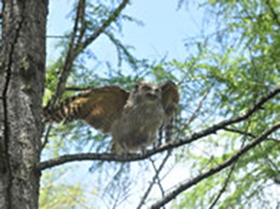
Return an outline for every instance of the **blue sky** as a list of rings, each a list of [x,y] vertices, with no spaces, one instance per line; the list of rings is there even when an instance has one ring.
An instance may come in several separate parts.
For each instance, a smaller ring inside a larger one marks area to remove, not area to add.
[[[202,20],[202,12],[197,9],[197,5],[189,4],[187,10],[184,6],[178,11],[178,1],[146,0],[138,1],[132,1],[132,3],[125,8],[124,13],[133,17],[143,22],[145,26],[140,26],[127,21],[123,22],[123,27],[122,40],[127,44],[133,46],[135,55],[140,58],[160,59],[166,56],[169,60],[175,58],[183,61],[187,57],[187,52],[184,46],[184,39],[195,36],[199,34]],[[67,17],[71,9],[72,0],[62,0],[56,1],[52,0],[50,4],[48,23],[48,35],[63,35],[65,31],[69,31],[72,27],[71,23]],[[116,58],[115,50],[112,44],[110,44],[106,37],[101,36],[91,46],[101,61],[105,61],[114,62]],[[48,61],[55,60],[59,53],[54,47],[59,39],[49,38],[47,48]]]

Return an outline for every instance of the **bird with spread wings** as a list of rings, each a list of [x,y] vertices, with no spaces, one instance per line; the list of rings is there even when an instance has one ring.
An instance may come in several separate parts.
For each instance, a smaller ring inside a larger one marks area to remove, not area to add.
[[[159,86],[145,81],[139,81],[135,86],[134,90],[129,92],[117,86],[108,86],[90,89],[53,106],[44,108],[43,116],[45,122],[58,122],[62,121],[66,122],[78,119],[83,120],[91,126],[102,131],[104,133],[110,133],[112,136],[112,143],[111,152],[119,154],[123,154],[141,149],[142,151],[156,139],[156,135],[161,127],[165,127],[170,125],[176,115],[179,99],[179,94],[177,86],[173,82],[168,81]]]

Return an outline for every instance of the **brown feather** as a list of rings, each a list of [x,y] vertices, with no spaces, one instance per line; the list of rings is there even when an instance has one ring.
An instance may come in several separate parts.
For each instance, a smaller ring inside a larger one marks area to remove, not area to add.
[[[179,93],[176,84],[171,81],[168,81],[161,85],[162,95],[162,104],[166,114],[168,118],[172,118],[176,116],[179,100]]]
[[[76,119],[81,119],[85,121],[96,129],[100,129],[104,132],[108,132],[114,120],[120,116],[128,98],[129,93],[117,86],[107,86],[109,87],[94,88],[82,93],[78,95],[67,99],[63,103],[58,104],[51,108],[44,108],[44,121],[49,122],[59,122],[63,120],[67,122]]]
[[[173,124],[173,121],[177,113],[178,106],[179,100],[179,93],[176,84],[171,81],[167,81],[167,82],[162,85],[161,84],[162,96],[162,105],[166,115],[164,124],[165,128],[165,134],[166,142],[170,141],[171,140]],[[161,127],[160,132],[160,140],[159,144],[161,144],[162,130],[163,127]]]

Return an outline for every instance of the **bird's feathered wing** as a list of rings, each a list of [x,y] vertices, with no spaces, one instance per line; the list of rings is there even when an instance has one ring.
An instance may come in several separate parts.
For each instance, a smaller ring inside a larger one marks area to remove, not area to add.
[[[75,119],[82,119],[94,128],[102,130],[104,132],[109,132],[112,124],[115,120],[121,116],[124,107],[128,99],[129,93],[123,89],[117,86],[106,86],[108,87],[95,88],[88,90],[73,97],[68,98],[63,102],[53,106],[49,108],[44,108],[43,114],[45,122],[50,122],[71,121]]]
[[[179,99],[179,93],[177,85],[171,81],[168,81],[166,82],[159,87],[161,87],[162,95],[162,105],[164,109],[166,116],[168,120],[171,120],[176,116],[178,107]]]
[[[172,131],[174,118],[175,118],[177,113],[179,100],[179,93],[177,85],[171,81],[166,82],[160,86],[162,93],[162,101],[161,101],[165,114],[165,118],[163,126],[161,127],[159,132],[160,136],[160,139],[159,144],[162,144],[161,140],[163,132],[163,128],[165,128],[165,134],[166,142],[170,141],[172,136]]]

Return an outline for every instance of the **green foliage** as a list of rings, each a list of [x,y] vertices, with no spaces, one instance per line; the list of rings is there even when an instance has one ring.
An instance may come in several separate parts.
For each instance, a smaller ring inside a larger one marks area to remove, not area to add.
[[[260,98],[279,84],[279,66],[280,62],[279,55],[280,1],[207,1],[210,3],[203,5],[213,14],[217,23],[217,34],[208,37],[203,43],[197,43],[197,46],[193,45],[191,47],[197,47],[198,59],[187,76],[190,81],[194,76],[205,84],[212,84],[211,90],[208,115],[215,114],[219,119],[233,117],[245,112]],[[270,207],[272,199],[265,193],[279,174],[277,166],[279,162],[279,143],[269,139],[260,146],[244,155],[237,163],[226,190],[214,208],[255,208]],[[241,147],[240,134],[228,132],[218,137],[208,137],[201,142],[207,149],[207,156],[200,152],[195,155],[190,152],[186,153],[183,159],[193,159],[192,163],[198,171],[206,167],[210,168],[217,165],[234,154]],[[180,199],[173,203],[173,208],[208,208],[223,186],[229,172],[221,172],[213,178],[207,178],[189,191],[184,193]],[[245,123],[241,123],[232,128],[248,132],[257,136],[273,124],[279,121],[279,103],[276,98],[264,104],[263,109],[258,111]],[[181,63],[174,61],[172,65],[183,70],[192,61]],[[214,112],[212,107],[215,103],[219,111]],[[250,136],[246,138],[245,143],[251,140]],[[207,122],[211,125],[215,117]],[[272,136],[278,138],[279,133]],[[201,49],[201,44],[206,48]]]
[[[68,183],[61,183],[60,177],[62,179],[67,172],[67,170],[60,171],[57,170],[53,171],[49,171],[44,173],[44,177],[41,183],[41,190],[39,204],[40,209],[47,209],[51,208],[56,209],[74,209],[78,207],[82,209],[88,209],[92,207],[87,204],[88,200],[85,193],[82,185],[78,184],[71,185]],[[93,195],[97,192],[92,192],[91,195]]]
[[[92,51],[88,49],[79,55],[75,61],[67,83],[67,87],[92,87],[115,84],[121,85],[130,90],[134,81],[146,79],[159,83],[166,80],[172,80],[178,83],[180,91],[180,101],[179,114],[176,120],[174,139],[185,139],[188,135],[217,123],[222,120],[241,115],[247,111],[262,97],[280,83],[280,71],[280,35],[279,31],[280,25],[280,2],[275,0],[265,1],[208,0],[204,5],[208,19],[213,19],[215,24],[215,33],[208,36],[197,37],[186,43],[186,47],[190,53],[184,62],[176,59],[155,61],[146,59],[138,59],[132,52],[133,48],[124,44],[121,35],[123,21],[139,22],[133,18],[125,15],[107,29],[105,34],[108,39],[116,48],[117,65],[107,62],[107,69],[100,71],[98,66],[99,60]],[[269,207],[271,201],[266,192],[270,185],[279,183],[279,143],[272,139],[279,139],[279,133],[274,133],[269,139],[240,158],[234,166],[234,170],[229,179],[230,168],[204,180],[182,194],[172,204],[173,208],[208,208],[213,202],[227,181],[228,185],[214,208],[256,208]],[[239,133],[228,131],[221,131],[184,147],[174,151],[174,163],[186,162],[192,168],[190,172],[192,176],[217,166],[236,153],[244,144],[248,143],[253,139],[250,135],[258,136],[265,130],[280,119],[279,97],[268,102],[247,120],[229,128],[250,133],[245,136]],[[43,152],[43,157],[56,157],[62,154],[77,152],[104,152],[108,150],[110,145],[110,137],[100,134],[81,122],[75,122],[67,124],[59,124],[54,126],[49,137],[49,142]],[[99,172],[99,183],[108,185],[102,190],[109,198],[113,199],[117,196],[129,196],[132,170],[130,164],[119,164],[99,162],[93,164],[91,169],[93,173]],[[40,202],[42,208],[74,208],[82,205],[85,200],[81,185],[68,186],[60,183],[55,189],[51,185],[54,181],[56,173],[44,174],[44,183]],[[112,12],[114,6],[107,2],[103,4],[88,4],[86,11],[87,36],[93,33]],[[62,51],[61,57],[47,68],[46,87],[44,100],[45,104],[55,90],[58,78],[67,48],[68,35],[61,43]],[[78,197],[67,206],[63,204],[68,201],[69,196]],[[77,92],[66,90],[63,97],[71,96]],[[55,199],[60,199],[56,205]],[[142,172],[145,166],[143,161]]]

